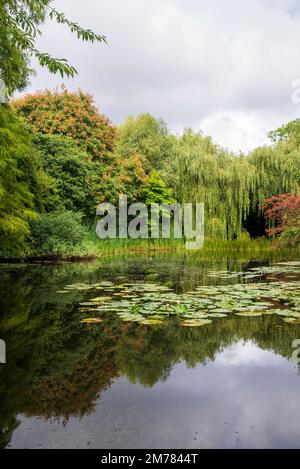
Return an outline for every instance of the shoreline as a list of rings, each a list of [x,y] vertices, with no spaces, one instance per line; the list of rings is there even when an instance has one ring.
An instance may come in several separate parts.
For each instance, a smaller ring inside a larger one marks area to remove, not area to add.
[[[91,262],[109,257],[118,256],[146,255],[171,254],[188,254],[203,257],[203,259],[213,258],[215,259],[222,258],[236,254],[239,258],[242,254],[249,258],[260,260],[272,260],[273,256],[275,260],[291,260],[300,255],[299,248],[290,249],[284,248],[278,249],[273,246],[263,249],[258,247],[254,248],[236,247],[231,246],[220,248],[205,247],[196,251],[186,250],[182,248],[172,246],[150,247],[141,246],[137,247],[132,246],[131,248],[108,249],[96,254],[70,255],[61,256],[57,255],[34,256],[18,257],[0,257],[0,265],[11,264],[30,264],[34,263],[41,264],[45,264],[85,262]]]

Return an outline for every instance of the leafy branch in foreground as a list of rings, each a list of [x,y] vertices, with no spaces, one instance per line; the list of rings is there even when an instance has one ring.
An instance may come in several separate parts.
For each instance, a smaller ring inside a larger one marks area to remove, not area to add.
[[[1,65],[0,76],[4,82],[10,96],[17,89],[21,89],[27,85],[29,76],[32,72],[29,66],[29,61],[30,57],[35,56],[38,60],[41,66],[47,67],[50,72],[54,74],[59,73],[63,76],[72,77],[77,73],[76,69],[68,63],[66,59],[53,57],[49,53],[39,51],[35,46],[37,37],[43,34],[38,26],[44,22],[47,16],[52,20],[67,26],[71,32],[76,34],[78,39],[87,42],[102,42],[106,43],[106,37],[95,33],[92,30],[83,28],[78,24],[66,18],[64,14],[59,12],[54,8],[50,6],[51,0],[0,0],[0,21],[1,25],[0,38],[0,61]]]

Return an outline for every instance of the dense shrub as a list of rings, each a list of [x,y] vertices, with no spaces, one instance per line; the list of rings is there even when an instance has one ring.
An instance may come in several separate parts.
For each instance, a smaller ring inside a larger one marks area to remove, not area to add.
[[[72,254],[72,249],[82,241],[87,233],[87,229],[82,224],[82,215],[78,212],[74,212],[61,209],[57,211],[52,212],[41,215],[40,219],[32,223],[31,238],[31,247],[35,255],[42,256],[55,256]]]
[[[281,234],[281,235],[279,239],[279,245],[283,247],[294,247],[300,245],[300,218],[298,218],[298,224],[294,226],[289,228]]]

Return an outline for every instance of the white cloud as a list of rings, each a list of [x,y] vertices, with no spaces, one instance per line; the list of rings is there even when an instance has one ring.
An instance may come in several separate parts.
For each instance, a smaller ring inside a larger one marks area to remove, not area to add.
[[[266,363],[268,367],[274,366],[275,367],[283,366],[286,366],[286,359],[281,357],[280,355],[276,355],[267,350],[263,350],[250,341],[245,342],[240,341],[227,348],[223,351],[218,353],[215,359],[215,364],[218,365],[238,366],[251,365],[266,367]]]
[[[205,135],[209,135],[213,136],[213,140],[217,143],[228,149],[237,153],[240,151],[245,152],[253,150],[259,146],[266,145],[270,143],[267,135],[270,130],[277,128],[283,123],[297,117],[297,114],[292,112],[290,114],[282,112],[278,114],[267,110],[243,111],[227,110],[213,113],[199,122],[197,127],[203,131]]]
[[[185,127],[202,128],[205,132],[209,132],[218,143],[223,144],[235,151],[252,149],[258,144],[265,143],[267,131],[297,116],[300,108],[291,102],[293,80],[300,77],[299,45],[300,39],[300,17],[298,0],[216,0],[209,2],[202,0],[116,0],[110,3],[99,0],[61,0],[53,2],[57,8],[83,25],[107,35],[109,45],[81,44],[61,26],[48,23],[43,27],[45,34],[40,41],[40,48],[56,55],[68,58],[78,69],[80,75],[74,80],[63,80],[72,90],[79,87],[94,94],[99,108],[117,122],[122,122],[130,113],[149,112],[165,119],[172,130],[179,130]],[[32,79],[31,90],[58,85],[61,80],[38,68],[38,75]]]

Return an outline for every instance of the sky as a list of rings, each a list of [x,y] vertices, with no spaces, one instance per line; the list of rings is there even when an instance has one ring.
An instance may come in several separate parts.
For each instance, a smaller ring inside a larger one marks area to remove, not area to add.
[[[43,35],[38,41],[39,48],[56,56],[67,58],[80,74],[73,80],[54,76],[34,63],[37,73],[27,91],[31,91],[60,86],[62,82],[71,90],[81,89],[92,94],[100,110],[115,123],[122,123],[127,116],[147,112],[165,120],[171,132],[180,134],[187,126],[211,136],[215,142],[235,152],[248,152],[260,145],[268,143],[267,132],[287,122],[300,116],[300,104],[292,100],[293,84],[300,76],[300,0],[68,0],[55,0],[53,4],[57,10],[64,12],[67,17],[96,32],[107,36],[108,44],[92,44],[82,43],[63,26],[47,21],[42,27]]]

